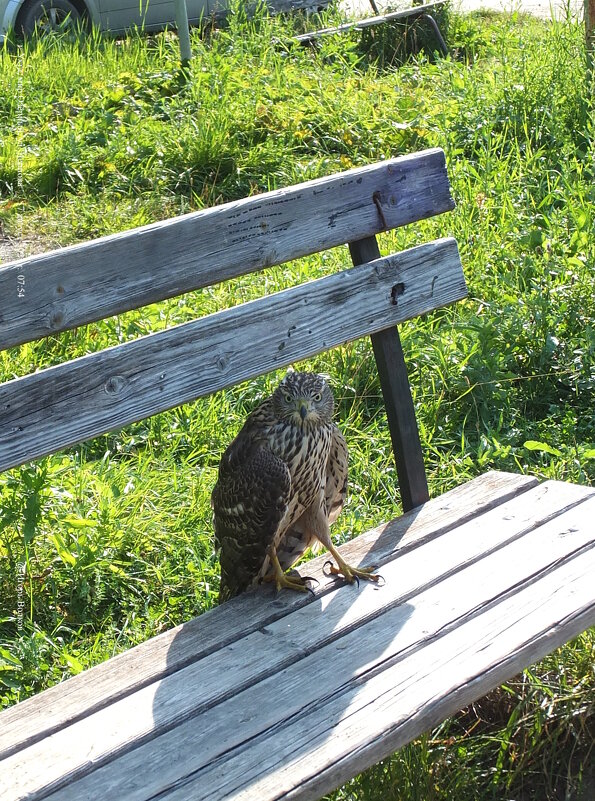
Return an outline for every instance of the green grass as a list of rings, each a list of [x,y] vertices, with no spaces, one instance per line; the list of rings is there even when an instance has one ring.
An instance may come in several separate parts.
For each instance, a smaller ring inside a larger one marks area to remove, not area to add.
[[[387,32],[370,47],[355,36],[325,40],[317,51],[292,46],[289,35],[304,21],[261,20],[248,24],[233,19],[228,30],[192,37],[195,59],[190,83],[177,71],[177,40],[170,34],[119,41],[54,39],[0,55],[0,224],[22,253],[77,241],[432,145],[445,148],[457,211],[380,238],[383,253],[445,234],[457,237],[470,290],[469,300],[403,327],[403,337],[433,496],[493,467],[593,485],[595,474],[595,146],[592,85],[587,86],[582,29],[573,23],[548,24],[518,15],[450,16],[448,38],[458,57],[444,60],[419,55],[396,70],[389,66],[400,49]],[[213,606],[219,585],[208,503],[220,454],[248,411],[279,379],[274,374],[126,428],[0,476],[0,706],[10,705]],[[594,634],[590,632],[332,795],[338,799],[574,799],[593,754]],[[350,444],[351,500],[336,526],[339,541],[399,512],[396,477],[369,344],[360,341],[314,359],[306,366],[330,374],[338,400],[337,416]],[[0,354],[0,378],[7,379],[342,268],[349,258],[343,249],[130,313]]]

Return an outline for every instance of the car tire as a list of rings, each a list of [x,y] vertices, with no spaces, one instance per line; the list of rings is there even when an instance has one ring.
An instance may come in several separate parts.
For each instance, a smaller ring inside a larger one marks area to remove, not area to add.
[[[85,24],[80,12],[70,0],[30,0],[24,5],[19,18],[18,27],[24,36],[30,36],[36,31],[41,34],[53,31],[61,31],[74,29]]]

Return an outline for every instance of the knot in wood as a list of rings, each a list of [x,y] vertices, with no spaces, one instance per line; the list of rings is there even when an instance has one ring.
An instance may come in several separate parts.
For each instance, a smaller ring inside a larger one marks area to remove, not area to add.
[[[391,302],[394,306],[398,304],[398,297],[404,294],[405,286],[403,282],[399,282],[392,287],[391,292]]]
[[[107,394],[114,396],[120,394],[123,390],[127,382],[124,376],[116,375],[111,377],[105,382],[104,389]]]
[[[49,320],[49,324],[52,329],[57,329],[61,327],[64,321],[64,315],[62,311],[56,310],[50,316]]]

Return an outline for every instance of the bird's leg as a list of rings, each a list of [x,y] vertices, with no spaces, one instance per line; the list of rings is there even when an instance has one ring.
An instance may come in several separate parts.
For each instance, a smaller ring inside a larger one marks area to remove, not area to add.
[[[293,590],[303,592],[308,592],[312,590],[306,585],[306,580],[297,574],[289,576],[285,574],[279,562],[275,548],[272,544],[268,550],[272,571],[268,573],[263,577],[262,581],[267,582],[274,582],[277,590],[278,591],[284,587]]]
[[[374,573],[374,567],[366,568],[356,568],[348,564],[341,556],[333,544],[330,535],[330,528],[326,519],[323,515],[319,515],[317,521],[316,536],[322,544],[326,547],[337,563],[338,567],[336,567],[329,562],[329,574],[341,576],[350,584],[360,579],[378,582],[380,578],[379,574]]]
[[[349,584],[360,579],[378,582],[380,578],[379,574],[374,573],[374,567],[366,568],[356,568],[348,564],[340,555],[336,548],[331,544],[326,546],[331,554],[337,562],[338,567],[333,566],[329,561],[329,573],[333,575],[342,576]]]

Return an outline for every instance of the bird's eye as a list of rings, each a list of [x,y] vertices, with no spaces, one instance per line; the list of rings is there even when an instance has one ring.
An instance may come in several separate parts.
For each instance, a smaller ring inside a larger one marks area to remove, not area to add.
[[[291,403],[292,401],[292,396],[288,393],[286,393],[285,396],[285,400],[287,403]]]
[[[322,397],[321,393],[317,393],[317,394],[313,396],[313,400],[316,402],[320,402]]]

